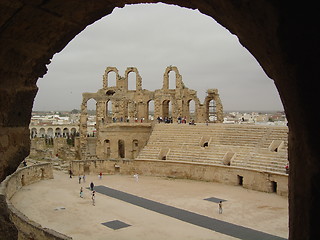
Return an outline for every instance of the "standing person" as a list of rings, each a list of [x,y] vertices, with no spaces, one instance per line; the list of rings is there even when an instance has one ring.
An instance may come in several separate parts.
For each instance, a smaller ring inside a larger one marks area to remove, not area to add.
[[[70,178],[72,178],[72,170],[70,168],[69,173]]]
[[[83,198],[83,188],[81,186],[80,191],[80,197]]]
[[[94,207],[95,205],[95,191],[92,191],[92,203]]]
[[[140,181],[139,180],[139,175],[137,173],[133,175],[135,179],[136,182]]]
[[[83,183],[85,183],[86,176],[84,174],[83,177]]]
[[[222,201],[219,201],[218,207],[219,209],[219,214],[222,214]]]
[[[94,187],[94,183],[92,181],[90,184],[90,190],[93,191]]]
[[[102,178],[102,172],[100,172],[99,175],[100,181]]]
[[[79,184],[81,184],[81,178],[80,174],[78,178],[79,180]]]

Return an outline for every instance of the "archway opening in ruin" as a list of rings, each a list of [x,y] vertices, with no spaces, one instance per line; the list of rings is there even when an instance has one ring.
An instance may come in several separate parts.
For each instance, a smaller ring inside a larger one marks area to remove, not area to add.
[[[68,128],[64,128],[63,131],[63,137],[68,138],[70,135],[69,129]]]
[[[105,118],[107,122],[111,122],[112,121],[113,113],[113,109],[112,107],[113,105],[111,100],[109,100],[106,104]]]
[[[58,126],[55,130],[55,137],[61,137],[62,135],[61,127],[60,129]]]
[[[104,152],[105,156],[107,159],[110,158],[111,153],[110,140],[108,139],[107,138],[104,142]]]
[[[211,122],[215,122],[217,120],[216,111],[216,102],[213,100],[211,100],[207,102],[208,119]]]
[[[166,100],[163,105],[163,115],[164,117],[168,117],[172,116],[171,113],[172,112],[171,109],[172,102],[170,100]],[[169,74],[169,80],[170,86],[169,84],[169,89],[175,89],[176,87],[176,74],[174,71],[170,71]],[[124,158],[125,156],[124,152],[124,141],[122,145],[119,141],[118,145],[119,151],[119,157]],[[107,105],[107,111],[105,112],[109,113],[109,111],[112,115],[112,105],[110,100]],[[107,75],[109,75],[109,80],[111,80],[111,79],[110,75],[114,75],[115,83],[116,81],[116,77],[114,72],[111,72]],[[108,85],[111,86],[116,86],[116,83],[112,84],[112,83]],[[135,75],[135,74],[130,73],[132,74],[129,74],[131,77]],[[209,117],[210,115],[210,104],[209,106]],[[189,108],[189,112],[190,114],[190,110]],[[213,113],[216,111],[212,111]],[[113,81],[108,81],[111,82]],[[132,82],[134,81],[129,81]],[[123,149],[123,150],[119,150],[122,149]]]
[[[90,111],[95,112],[96,110],[96,103],[97,103],[95,99],[91,98],[87,101],[87,111]]]
[[[175,71],[171,70],[173,71],[169,71],[168,76],[169,83],[168,86],[169,89],[176,89],[176,75]]]
[[[147,116],[149,121],[150,119],[150,121],[155,119],[154,113],[155,109],[155,101],[153,100],[149,100],[147,103]]]
[[[54,137],[53,129],[52,128],[48,128],[47,133],[47,137]]]
[[[107,74],[108,76],[108,87],[113,87],[117,86],[117,76],[116,72],[112,71],[111,71]]]
[[[128,90],[136,90],[136,80],[137,76],[135,72],[131,71],[128,74],[128,79],[127,77],[128,83]]]
[[[44,138],[46,134],[46,132],[44,128],[40,128],[39,135],[39,137]]]
[[[172,117],[172,104],[170,100],[164,100],[162,103],[162,118],[165,119]]]
[[[187,104],[188,112],[187,121],[196,120],[194,121],[198,120],[196,118],[196,104],[194,100],[192,99],[188,101]]]

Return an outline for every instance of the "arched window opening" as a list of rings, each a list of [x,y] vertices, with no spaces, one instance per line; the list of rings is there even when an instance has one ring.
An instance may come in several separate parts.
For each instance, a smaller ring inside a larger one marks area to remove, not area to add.
[[[176,89],[176,73],[174,71],[170,71],[168,74],[169,86],[168,84],[169,89]]]
[[[47,133],[47,137],[51,137],[49,138],[54,137],[53,129],[52,128],[48,128]]]
[[[207,119],[211,122],[215,122],[217,120],[216,111],[216,102],[214,100],[210,100],[208,103],[208,118],[210,119]]]
[[[185,116],[189,119],[187,119],[188,121],[195,120],[196,116],[195,109],[195,101],[193,100],[189,100],[188,103],[188,112],[189,116]]]
[[[108,139],[107,138],[104,142],[104,150],[105,156],[106,158],[110,158],[111,152],[110,144],[110,140]]]
[[[155,119],[154,116],[155,104],[154,100],[149,100],[147,104],[148,104],[147,112],[147,116],[149,121],[153,121]]]
[[[135,72],[129,72],[128,75],[128,90],[136,90],[136,79],[137,77]]]
[[[113,112],[112,105],[113,105],[111,100],[109,100],[106,104],[106,118],[108,122],[111,122],[113,114]]]
[[[62,132],[60,128],[56,128],[55,131],[55,137],[61,137],[62,136]]]
[[[68,138],[69,138],[70,134],[69,133],[69,129],[68,128],[64,128],[63,131],[63,137]]]
[[[169,122],[171,118],[172,108],[171,104],[172,105],[170,100],[165,100],[164,102],[163,100],[162,107],[162,113],[163,117],[162,115],[164,121],[168,123],[169,123]]]
[[[111,70],[108,74],[108,87],[116,87],[117,85],[117,76],[116,72],[112,71]]]
[[[40,128],[39,133],[39,137],[44,138],[46,134],[46,132],[44,128]]]
[[[87,107],[88,115],[95,115],[96,108],[96,104],[97,104],[96,100],[92,99],[89,99],[87,102]]]
[[[118,140],[118,152],[119,158],[125,158],[125,145],[124,140]]]

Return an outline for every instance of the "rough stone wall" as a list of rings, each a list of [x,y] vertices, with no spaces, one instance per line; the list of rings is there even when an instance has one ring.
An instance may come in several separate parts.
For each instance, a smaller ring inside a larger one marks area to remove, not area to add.
[[[278,90],[285,109],[290,131],[289,136],[289,157],[290,165],[289,186],[290,190],[289,199],[289,222],[290,228],[289,239],[320,239],[320,231],[318,223],[320,195],[319,184],[320,167],[319,160],[320,126],[317,122],[319,113],[314,111],[317,107],[320,88],[318,78],[319,59],[320,51],[318,45],[320,41],[318,32],[319,26],[318,10],[316,6],[317,2],[307,4],[302,2],[273,1],[259,0],[253,1],[241,0],[237,1],[229,0],[217,0],[213,1],[197,0],[184,1],[180,0],[169,1],[165,0],[161,2],[196,9],[211,17],[238,37],[239,41],[257,60],[268,76],[273,79]],[[28,155],[30,146],[28,125],[30,121],[32,105],[37,91],[36,80],[47,72],[46,66],[55,53],[60,52],[65,46],[72,39],[88,25],[108,14],[116,7],[122,7],[127,3],[158,2],[154,1],[123,0],[115,1],[80,1],[76,0],[62,1],[57,0],[45,1],[38,1],[0,0],[0,137],[1,141],[0,150],[1,157],[0,168],[0,179],[2,180],[14,171],[23,159]],[[14,239],[7,236],[5,229],[0,235],[5,239]],[[0,215],[0,225],[9,223]]]
[[[0,189],[0,197],[7,206],[7,212],[5,212],[5,216],[10,217],[18,231],[16,234],[18,234],[18,240],[27,240],[31,239],[36,240],[68,240],[73,239],[50,229],[42,228],[39,224],[32,221],[27,217],[16,209],[10,202],[11,197],[24,186],[25,186],[44,179],[53,179],[53,173],[52,164],[48,163],[44,163],[21,168],[19,169],[11,175],[6,178],[1,184]],[[15,233],[15,229],[11,229],[12,233]],[[11,239],[15,239],[12,234]],[[5,238],[1,237],[1,239],[7,239]]]
[[[259,171],[252,170],[227,166],[217,166],[195,163],[188,163],[171,161],[143,160],[136,160],[132,161],[128,160],[119,160],[112,159],[108,160],[88,160],[72,161],[71,166],[72,170],[75,175],[90,174],[97,174],[100,172],[112,174],[118,173],[128,175],[132,175],[136,173],[143,175],[177,178],[189,179],[205,181],[211,181],[233,185],[239,185],[238,175],[243,177],[243,187],[254,190],[266,192],[273,192],[271,185],[271,181],[277,182],[277,194],[283,196],[288,196],[288,177],[286,174],[274,173],[263,173]],[[87,170],[85,173],[85,165]]]

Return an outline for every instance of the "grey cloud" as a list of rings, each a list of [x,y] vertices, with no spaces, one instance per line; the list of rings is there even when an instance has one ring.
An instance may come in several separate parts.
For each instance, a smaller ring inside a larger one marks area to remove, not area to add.
[[[50,65],[48,74],[37,82],[40,90],[36,98],[34,106],[34,110],[69,110],[80,107],[81,101],[81,93],[86,92],[95,92],[102,87],[102,77],[106,66],[116,66],[122,76],[127,66],[133,66],[137,67],[143,80],[143,88],[153,90],[162,87],[162,79],[165,68],[169,65],[177,65],[187,87],[197,90],[199,97],[203,99],[207,88],[218,88],[226,110],[281,110],[282,106],[278,94],[272,81],[265,74],[259,65],[246,49],[239,44],[237,37],[231,34],[209,17],[201,14],[196,10],[183,9],[178,7],[161,4],[153,5],[132,5],[119,9],[115,9],[113,13],[88,27],[73,40],[68,45],[61,53],[55,55]]]

